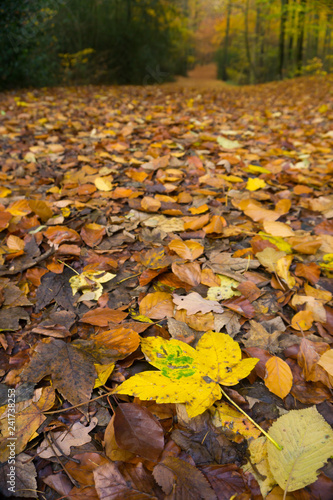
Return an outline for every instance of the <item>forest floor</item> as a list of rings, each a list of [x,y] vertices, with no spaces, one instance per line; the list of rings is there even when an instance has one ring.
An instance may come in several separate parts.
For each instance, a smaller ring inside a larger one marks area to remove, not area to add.
[[[0,94],[0,400],[1,437],[0,442],[0,491],[4,497],[83,500],[163,499],[254,500],[331,500],[333,483],[332,445],[333,317],[333,152],[333,77],[311,77],[250,87],[230,87],[216,80],[211,65],[203,74],[195,70],[188,79],[171,84],[140,87],[95,86],[12,91]],[[261,429],[240,412],[245,411]]]

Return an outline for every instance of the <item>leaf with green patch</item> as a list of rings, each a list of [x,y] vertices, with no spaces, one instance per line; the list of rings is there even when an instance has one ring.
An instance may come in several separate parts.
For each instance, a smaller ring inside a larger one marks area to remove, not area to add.
[[[160,370],[159,372],[149,371],[140,373],[132,377],[123,383],[114,391],[118,394],[126,394],[136,396],[143,400],[155,399],[157,403],[185,403],[189,417],[194,417],[202,413],[222,396],[220,384],[231,386],[236,384],[250,373],[259,359],[253,358],[242,360],[241,350],[238,344],[226,334],[212,331],[208,331],[201,337],[196,349],[176,339],[166,340],[160,337],[145,338],[141,342],[141,348],[148,362]]]

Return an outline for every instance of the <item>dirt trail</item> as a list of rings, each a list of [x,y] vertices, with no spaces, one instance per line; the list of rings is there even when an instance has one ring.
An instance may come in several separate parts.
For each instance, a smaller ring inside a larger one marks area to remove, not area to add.
[[[217,66],[213,63],[209,64],[195,67],[194,69],[188,72],[188,77],[177,77],[176,81],[174,82],[163,84],[164,87],[172,89],[177,88],[183,87],[190,88],[207,88],[212,89],[225,87],[226,84],[220,80],[217,80]]]

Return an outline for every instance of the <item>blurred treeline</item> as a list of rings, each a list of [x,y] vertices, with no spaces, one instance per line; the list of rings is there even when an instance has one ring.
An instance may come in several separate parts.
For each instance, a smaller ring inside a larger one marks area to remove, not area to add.
[[[172,79],[174,75],[184,75],[194,64],[203,64],[216,60],[219,78],[237,84],[256,83],[306,74],[324,74],[333,70],[333,0],[6,0],[0,8],[0,88],[81,84],[86,83],[107,84],[111,83],[128,84],[160,83]]]
[[[236,83],[255,83],[310,74],[324,74],[333,70],[333,52],[332,41],[333,19],[333,0],[223,0],[224,13],[216,30],[219,47],[217,55],[219,77],[224,80],[230,80]]]
[[[186,65],[189,35],[187,31],[185,15],[181,1],[173,0],[6,0],[5,6],[0,7],[0,87],[7,88],[18,86],[49,86],[61,84],[99,83],[140,84],[160,82],[171,78],[175,74],[186,74]]]

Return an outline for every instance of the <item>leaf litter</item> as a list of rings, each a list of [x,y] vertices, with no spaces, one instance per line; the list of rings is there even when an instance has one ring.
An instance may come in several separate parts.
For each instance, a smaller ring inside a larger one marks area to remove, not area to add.
[[[8,442],[15,432],[17,481],[25,498],[50,497],[123,498],[137,493],[141,498],[189,497],[204,498],[330,498],[333,478],[330,460],[332,443],[333,330],[332,285],[333,262],[332,187],[332,100],[330,76],[286,81],[254,87],[193,90],[152,87],[49,89],[19,92],[21,101],[29,103],[22,114],[12,93],[1,94],[1,132],[0,267],[1,423],[4,430],[0,442],[1,473],[0,490],[7,495],[6,474],[10,471]],[[263,430],[279,444],[279,449],[264,436]],[[225,138],[230,130],[236,131],[232,140]]]

